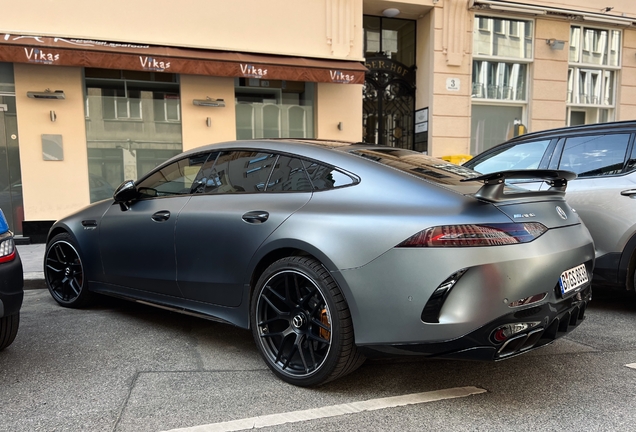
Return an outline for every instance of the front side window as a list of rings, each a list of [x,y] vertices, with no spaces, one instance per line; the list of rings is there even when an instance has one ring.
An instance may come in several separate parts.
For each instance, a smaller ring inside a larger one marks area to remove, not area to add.
[[[194,186],[202,167],[210,155],[206,153],[184,158],[168,165],[153,173],[138,184],[137,189],[144,198],[191,194],[195,192]]]
[[[612,121],[615,116],[615,97],[621,51],[621,30],[596,29],[580,26],[572,26],[570,32],[567,107],[567,119],[569,125],[576,125]]]
[[[528,96],[527,92],[530,66],[533,56],[533,22],[508,18],[498,18],[483,16],[475,16],[473,32],[473,55],[471,95],[472,99],[471,154],[477,154],[515,136],[515,126],[523,123],[526,109]]]
[[[630,134],[610,134],[606,135],[594,135],[568,138],[565,143],[559,165],[559,169],[573,171],[580,177],[589,177],[620,174],[623,170],[625,159],[630,137]]]

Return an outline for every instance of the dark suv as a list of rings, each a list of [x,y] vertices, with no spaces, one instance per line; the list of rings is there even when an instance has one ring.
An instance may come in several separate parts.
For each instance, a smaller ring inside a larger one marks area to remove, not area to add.
[[[17,335],[19,323],[19,313],[23,299],[23,270],[21,261],[14,243],[13,234],[9,229],[7,222],[1,209],[0,212],[0,350],[4,349],[12,343]]]
[[[481,153],[462,165],[485,174],[505,170],[534,169],[556,169],[573,171],[579,176],[567,185],[566,200],[577,211],[589,230],[595,242],[596,257],[593,283],[623,287],[631,290],[635,289],[636,253],[636,146],[634,142],[636,137],[636,121],[626,121],[559,128],[522,135]],[[550,187],[545,182],[531,182],[516,185],[531,189],[544,189]]]

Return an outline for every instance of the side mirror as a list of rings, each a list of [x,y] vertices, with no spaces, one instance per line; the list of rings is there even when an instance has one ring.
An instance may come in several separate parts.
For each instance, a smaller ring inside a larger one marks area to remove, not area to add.
[[[115,202],[119,204],[123,211],[128,210],[129,206],[127,204],[128,202],[133,200],[138,197],[138,192],[135,186],[135,182],[132,180],[125,180],[115,191],[113,197]]]

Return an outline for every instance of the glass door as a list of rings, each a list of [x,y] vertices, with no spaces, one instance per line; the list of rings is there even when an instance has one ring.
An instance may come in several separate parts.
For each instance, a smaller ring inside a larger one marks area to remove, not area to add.
[[[18,135],[15,96],[10,96],[0,96],[0,206],[8,222],[10,229],[17,235],[22,235],[22,223],[24,219],[24,212],[22,190]]]

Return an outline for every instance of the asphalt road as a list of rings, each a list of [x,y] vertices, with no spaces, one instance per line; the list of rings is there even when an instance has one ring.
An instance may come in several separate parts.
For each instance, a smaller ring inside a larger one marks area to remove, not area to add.
[[[0,431],[163,431],[181,427],[191,431],[227,430],[217,423],[283,413],[293,422],[260,429],[282,431],[311,430],[422,431],[615,431],[636,429],[636,370],[627,366],[636,363],[636,295],[596,293],[584,322],[574,332],[551,345],[519,357],[496,363],[483,363],[410,359],[369,361],[352,375],[316,389],[295,388],[276,379],[261,361],[249,331],[115,299],[104,299],[99,305],[85,310],[63,309],[54,302],[45,289],[26,290],[19,335],[12,346],[0,353]],[[377,406],[375,410],[351,413],[346,410],[362,400],[377,405],[376,399],[465,387],[477,389],[481,392],[469,396],[390,407]],[[332,411],[316,410],[318,418],[330,411],[332,416],[302,421],[295,411],[327,407]]]

